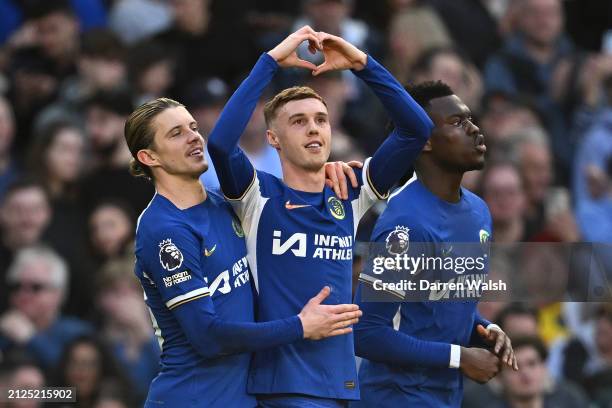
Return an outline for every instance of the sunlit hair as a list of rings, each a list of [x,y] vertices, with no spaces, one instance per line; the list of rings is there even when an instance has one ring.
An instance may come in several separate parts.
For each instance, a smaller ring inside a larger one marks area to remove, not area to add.
[[[327,107],[327,105],[321,96],[315,91],[312,88],[304,86],[297,86],[285,89],[277,94],[269,101],[265,104],[264,111],[264,115],[267,126],[269,127],[271,123],[276,117],[279,110],[290,101],[301,100],[313,98],[319,100]]]
[[[132,112],[126,121],[124,131],[126,141],[133,158],[130,164],[130,171],[133,176],[138,177],[143,177],[152,180],[153,176],[150,168],[139,161],[137,157],[138,151],[149,148],[153,146],[155,130],[151,124],[155,117],[167,109],[184,106],[180,103],[174,100],[167,98],[158,98],[142,105]]]

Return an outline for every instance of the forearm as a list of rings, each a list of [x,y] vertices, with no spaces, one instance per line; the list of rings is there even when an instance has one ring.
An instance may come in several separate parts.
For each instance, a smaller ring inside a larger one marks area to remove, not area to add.
[[[390,364],[410,367],[416,365],[435,368],[448,368],[450,364],[451,345],[447,343],[421,340],[395,330],[391,327],[378,327],[374,330],[355,330],[355,351],[358,356],[374,361]]]
[[[249,322],[231,322],[222,320],[217,316],[203,310],[189,311],[187,303],[176,310],[182,327],[193,347],[205,358],[212,358],[224,355],[255,351],[291,343],[303,338],[303,331],[300,319],[296,316],[285,319],[259,323]]]
[[[229,100],[223,110],[211,133],[208,143],[208,149],[216,170],[222,190],[227,197],[232,198],[240,197],[252,182],[254,175],[254,169],[246,156],[238,146],[239,140],[250,119],[258,101],[263,91],[269,83],[278,67],[274,59],[267,54],[263,54],[258,61],[249,75],[242,83]]]

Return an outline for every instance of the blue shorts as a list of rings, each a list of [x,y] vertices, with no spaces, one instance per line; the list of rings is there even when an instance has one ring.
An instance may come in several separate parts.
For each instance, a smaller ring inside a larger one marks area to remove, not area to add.
[[[259,395],[257,396],[259,408],[344,408],[348,407],[348,401],[344,400],[321,398],[296,394],[272,394],[268,395]]]

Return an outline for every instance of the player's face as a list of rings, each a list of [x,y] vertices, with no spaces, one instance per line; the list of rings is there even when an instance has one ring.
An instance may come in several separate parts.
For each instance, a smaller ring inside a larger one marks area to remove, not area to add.
[[[191,114],[183,106],[167,108],[153,119],[153,126],[155,131],[153,151],[158,163],[156,167],[170,175],[198,177],[209,168],[204,154],[205,140],[199,132],[197,123]]]
[[[319,171],[327,161],[330,155],[331,133],[327,108],[322,102],[314,98],[309,99],[290,101],[280,109],[270,131],[269,141],[271,137],[279,152],[281,162],[290,164],[296,167],[309,171]]]
[[[462,172],[481,169],[484,165],[486,148],[483,135],[480,130],[472,121],[470,109],[455,95],[431,99],[429,113],[435,125],[430,139],[431,149],[430,153],[436,162],[447,169]]]

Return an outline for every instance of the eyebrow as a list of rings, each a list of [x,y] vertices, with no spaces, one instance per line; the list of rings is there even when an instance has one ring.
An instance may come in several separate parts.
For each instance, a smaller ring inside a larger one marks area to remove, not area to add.
[[[287,119],[290,121],[295,118],[300,117],[306,116],[306,114],[304,113],[297,113],[292,115]],[[315,116],[328,116],[328,114],[324,112],[320,111],[315,113]]]
[[[169,129],[165,134],[165,136],[167,136],[175,130],[180,128],[183,125],[177,125]],[[190,126],[194,124],[198,125],[196,120],[189,122],[189,126]]]

